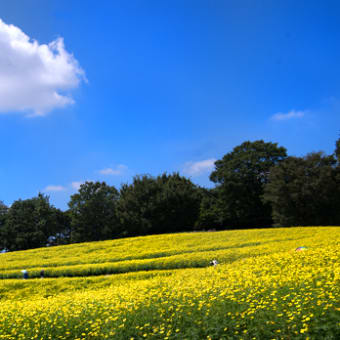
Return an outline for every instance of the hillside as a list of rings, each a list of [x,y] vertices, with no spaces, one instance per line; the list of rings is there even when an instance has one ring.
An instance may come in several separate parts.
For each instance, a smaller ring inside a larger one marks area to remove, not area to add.
[[[324,339],[338,339],[340,333],[340,227],[292,228],[244,230],[159,235],[70,245],[0,254],[0,339],[229,339]],[[22,280],[22,269],[28,270],[29,280]],[[217,259],[218,265],[212,268],[209,264],[212,259]],[[306,246],[306,251],[296,252],[295,248]],[[38,278],[42,269],[46,272],[44,279]]]

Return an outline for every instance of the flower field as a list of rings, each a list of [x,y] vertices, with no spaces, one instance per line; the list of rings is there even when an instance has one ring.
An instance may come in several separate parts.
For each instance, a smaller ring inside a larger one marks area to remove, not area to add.
[[[170,234],[71,245],[0,254],[0,339],[211,339],[340,339],[340,227],[305,227],[214,232]],[[29,272],[29,280],[21,280],[22,268]],[[214,267],[208,266],[213,258],[220,263]],[[40,269],[45,269],[45,279],[39,279]],[[298,253],[295,249],[302,246],[308,248]]]

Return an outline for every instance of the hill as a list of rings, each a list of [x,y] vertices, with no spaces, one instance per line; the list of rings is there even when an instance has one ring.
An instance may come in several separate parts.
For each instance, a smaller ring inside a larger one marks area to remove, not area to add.
[[[231,339],[336,339],[340,337],[340,227],[305,227],[301,228],[286,228],[158,235],[70,245],[0,254],[0,339]],[[21,280],[23,268],[28,271],[29,280]],[[219,264],[213,267],[208,264],[215,258]],[[302,245],[307,249],[300,252],[294,250]],[[38,278],[43,268],[45,273],[45,279]]]

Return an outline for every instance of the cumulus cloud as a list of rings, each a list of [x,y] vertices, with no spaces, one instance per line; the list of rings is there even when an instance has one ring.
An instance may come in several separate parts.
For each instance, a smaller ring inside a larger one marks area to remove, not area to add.
[[[213,170],[216,159],[209,159],[205,160],[196,162],[187,162],[184,167],[183,172],[188,175],[194,176],[198,176],[210,171]]]
[[[69,91],[77,87],[82,80],[86,80],[84,73],[74,56],[65,50],[63,38],[59,38],[47,44],[40,44],[28,36],[19,28],[13,25],[7,25],[0,18],[0,112],[27,112],[33,115],[43,115],[56,108],[62,108],[75,102],[70,96]]]
[[[277,121],[281,121],[293,119],[297,118],[301,118],[305,115],[306,111],[300,111],[292,110],[287,113],[277,113],[272,116],[271,119]]]
[[[66,189],[65,187],[58,185],[51,185],[47,186],[44,190],[46,192],[56,192],[65,191]]]
[[[126,165],[120,164],[117,167],[113,168],[106,168],[99,171],[99,173],[103,175],[107,175],[118,176],[124,174],[128,168]]]

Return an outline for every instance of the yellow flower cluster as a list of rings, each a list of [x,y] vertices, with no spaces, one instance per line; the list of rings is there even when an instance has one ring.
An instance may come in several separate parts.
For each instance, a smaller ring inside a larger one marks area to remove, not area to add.
[[[30,271],[44,267],[54,269],[71,270],[76,266],[91,267],[106,264],[113,266],[126,263],[126,273],[122,274],[86,277],[63,277],[25,280],[11,279],[0,280],[0,339],[208,339],[339,339],[340,332],[340,227],[319,228],[267,229],[152,236],[148,237],[74,245],[6,254],[1,260],[1,272],[14,271],[24,267]],[[218,260],[218,266],[207,267],[212,258]],[[306,246],[307,250],[299,252],[294,251],[298,246]],[[140,265],[141,261],[148,263],[147,268]]]

